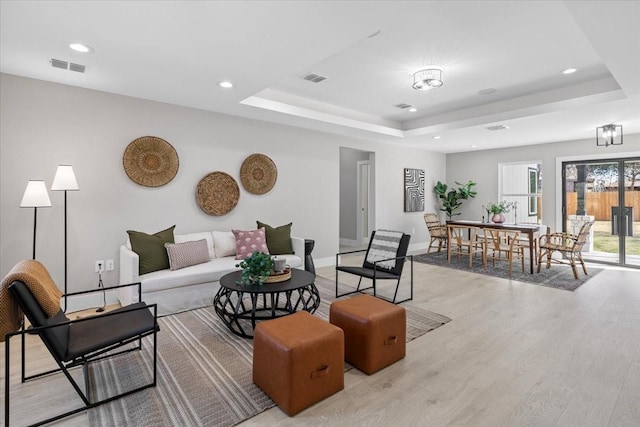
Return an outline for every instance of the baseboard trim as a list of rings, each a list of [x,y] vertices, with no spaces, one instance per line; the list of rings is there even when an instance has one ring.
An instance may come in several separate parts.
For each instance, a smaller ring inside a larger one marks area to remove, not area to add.
[[[67,301],[69,305],[65,311],[67,313],[89,309],[93,307],[97,308],[103,306],[103,296],[102,292],[94,292],[96,293],[81,295],[75,295],[68,297]],[[106,305],[109,305],[119,303],[119,300],[117,290],[105,291]],[[61,300],[61,306],[64,307],[64,296]]]

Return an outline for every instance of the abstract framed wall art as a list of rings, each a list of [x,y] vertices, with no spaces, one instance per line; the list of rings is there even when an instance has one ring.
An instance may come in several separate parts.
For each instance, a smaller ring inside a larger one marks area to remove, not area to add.
[[[420,212],[424,211],[424,191],[425,171],[421,169],[404,168],[404,212]]]

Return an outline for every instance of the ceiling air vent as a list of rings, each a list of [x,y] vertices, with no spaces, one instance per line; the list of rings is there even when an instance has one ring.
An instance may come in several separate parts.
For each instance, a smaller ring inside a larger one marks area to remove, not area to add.
[[[323,81],[327,79],[327,77],[323,76],[313,73],[308,73],[300,77],[304,80],[309,81],[314,83],[318,83]]]
[[[80,64],[70,63],[69,66],[69,70],[72,71],[83,73],[84,73],[86,68],[85,66]]]
[[[51,61],[50,62],[52,67],[56,68],[65,69],[65,71],[68,67],[68,62],[56,59],[51,59]]]
[[[504,125],[497,125],[493,126],[490,126],[485,129],[487,129],[493,131],[509,129],[509,127]]]
[[[403,109],[411,108],[412,106],[411,104],[401,103],[395,105],[396,108]]]
[[[86,66],[79,64],[74,63],[70,63],[66,61],[55,59],[51,59],[50,62],[52,67],[81,73],[85,73]]]

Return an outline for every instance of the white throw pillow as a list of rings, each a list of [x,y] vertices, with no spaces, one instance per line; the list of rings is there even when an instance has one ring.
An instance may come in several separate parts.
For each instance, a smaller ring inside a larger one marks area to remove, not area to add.
[[[220,258],[230,256],[236,256],[236,240],[234,234],[230,231],[226,232],[218,231],[213,231],[213,238],[216,258]]]
[[[182,243],[191,241],[195,241],[205,239],[207,244],[209,259],[215,259],[215,254],[213,237],[211,232],[195,232],[197,233],[179,234],[175,234],[174,239],[175,243]]]
[[[197,241],[190,241],[182,243],[166,243],[165,246],[169,260],[170,270],[176,270],[190,266],[207,262],[209,261],[209,253],[207,247],[207,242],[205,238]]]

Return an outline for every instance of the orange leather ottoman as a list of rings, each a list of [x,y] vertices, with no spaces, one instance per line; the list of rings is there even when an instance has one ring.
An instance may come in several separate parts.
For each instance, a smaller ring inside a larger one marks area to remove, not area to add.
[[[404,308],[372,296],[365,294],[332,303],[330,307],[330,322],[343,330],[345,337],[345,360],[367,374],[371,374],[405,357],[406,351],[406,312]]]
[[[341,329],[304,311],[279,318],[260,322],[254,330],[253,365],[253,381],[260,388],[286,413],[291,416],[344,388],[344,335]]]

